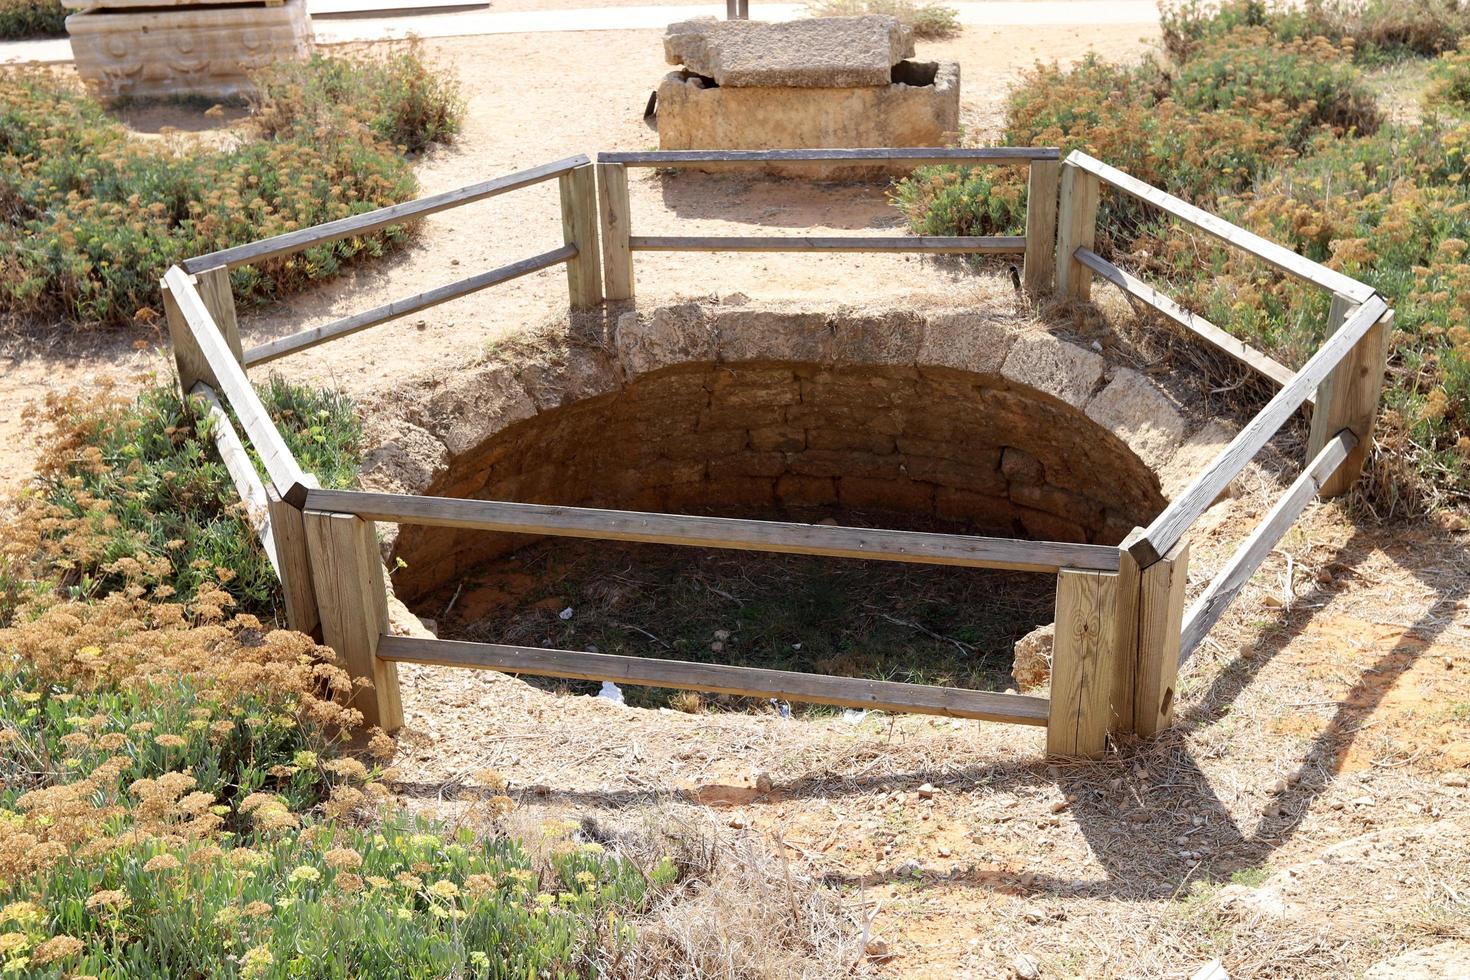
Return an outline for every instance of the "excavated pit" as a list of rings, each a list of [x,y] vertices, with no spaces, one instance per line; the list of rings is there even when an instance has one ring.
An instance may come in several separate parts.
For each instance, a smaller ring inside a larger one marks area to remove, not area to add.
[[[1189,448],[1188,425],[1147,379],[1078,344],[998,318],[968,314],[860,313],[754,310],[688,304],[623,317],[605,348],[544,335],[449,380],[430,381],[379,438],[365,481],[390,489],[445,496],[1114,544],[1164,507],[1159,466]],[[395,591],[419,615],[437,622],[442,636],[889,677],[993,687],[1003,684],[1012,642],[1051,617],[1054,576],[570,540],[405,525],[390,543]],[[929,649],[949,651],[942,664],[906,663]],[[782,627],[764,630],[751,602]]]

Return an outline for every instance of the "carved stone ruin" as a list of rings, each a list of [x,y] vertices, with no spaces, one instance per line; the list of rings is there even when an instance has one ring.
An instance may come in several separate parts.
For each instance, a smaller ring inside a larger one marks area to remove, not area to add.
[[[842,148],[941,146],[954,139],[959,127],[959,69],[956,62],[915,62],[912,31],[890,16],[813,18],[783,23],[702,19],[670,24],[664,38],[666,61],[684,68],[666,76],[658,90],[657,113],[660,148],[664,150]],[[868,176],[876,172],[872,166],[773,165],[767,171],[822,177]]]
[[[271,63],[308,57],[311,49],[311,30],[304,0],[270,0],[264,3],[197,3],[190,0],[62,0],[67,7],[77,10],[66,21],[78,74],[103,99],[191,95],[224,99],[249,93],[251,87],[248,74]]]

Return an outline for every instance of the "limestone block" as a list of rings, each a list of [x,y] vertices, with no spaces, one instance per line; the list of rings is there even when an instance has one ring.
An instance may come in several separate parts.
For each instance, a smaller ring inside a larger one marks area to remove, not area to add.
[[[826,314],[818,312],[781,312],[765,310],[721,309],[713,314],[713,330],[718,339],[719,358],[723,361],[782,360],[814,362],[832,361],[834,348],[832,332]]]
[[[999,374],[1011,345],[1011,333],[1002,325],[987,317],[967,314],[933,316],[928,322],[918,356],[919,363],[981,374]]]
[[[825,506],[835,504],[837,500],[836,481],[829,477],[817,477],[798,474],[788,474],[779,478],[776,484],[776,496],[783,505],[796,507]]]
[[[363,488],[384,492],[415,494],[423,493],[447,473],[450,461],[449,453],[441,442],[422,428],[402,418],[394,418],[389,412],[369,410],[364,413],[366,421],[363,444],[373,447],[364,453],[358,482]],[[483,484],[484,476],[482,472],[478,480]]]
[[[1079,409],[1086,404],[1102,375],[1105,362],[1100,355],[1041,331],[1031,331],[1018,336],[1003,363],[1002,372],[1007,379],[1053,395],[1070,405]]]
[[[1186,439],[1166,465],[1158,472],[1165,498],[1172,500],[1222,452],[1236,434],[1230,427],[1219,421],[1210,421]]]
[[[858,476],[843,476],[837,479],[839,501],[845,507],[861,510],[875,510],[909,514],[920,514],[930,511],[933,506],[934,485],[903,479],[887,479]]]
[[[1123,368],[1117,371],[1112,380],[1088,403],[1085,412],[1089,418],[1118,435],[1149,466],[1157,471],[1176,453],[1187,431],[1187,422],[1164,393],[1137,371]]]
[[[305,0],[288,0],[278,5],[199,6],[193,5],[166,6],[150,3],[146,8],[115,10],[86,9],[69,16],[66,21],[78,75],[103,98],[191,95],[222,99],[254,92],[248,75],[277,61],[305,59],[310,54],[312,41]]]
[[[513,423],[536,415],[536,406],[519,382],[516,369],[506,363],[466,368],[445,386],[429,397],[425,409],[429,417],[436,421],[431,430],[442,434],[443,443],[450,454],[457,457],[474,449]]]
[[[1015,643],[1012,673],[1019,691],[1025,692],[1032,691],[1046,684],[1050,676],[1055,635],[1055,623],[1039,626]]]
[[[916,363],[924,335],[924,320],[916,314],[895,311],[877,315],[838,315],[833,319],[832,327],[837,355],[843,363],[860,364],[905,365]]]
[[[933,79],[927,84],[894,83],[881,86],[835,88],[707,87],[701,79],[672,72],[658,88],[658,131],[661,150],[714,149],[781,149],[945,146],[959,131],[960,73],[956,62],[923,65],[909,77]],[[908,173],[913,168],[896,165],[816,164],[765,164],[761,168],[765,173],[812,179],[857,179]]]
[[[803,19],[780,23],[703,18],[670,24],[664,37],[665,59],[671,65],[684,65],[690,73],[713,79],[719,87],[772,87],[839,88],[889,85],[893,66],[914,54],[912,31],[892,16],[873,15]]]
[[[613,342],[628,378],[676,364],[715,360],[716,337],[699,304],[688,303],[658,309],[653,314],[645,316],[634,312],[625,313],[617,320]]]
[[[787,425],[774,425],[752,428],[749,432],[749,440],[751,448],[758,451],[796,452],[806,448],[806,431],[800,427]]]

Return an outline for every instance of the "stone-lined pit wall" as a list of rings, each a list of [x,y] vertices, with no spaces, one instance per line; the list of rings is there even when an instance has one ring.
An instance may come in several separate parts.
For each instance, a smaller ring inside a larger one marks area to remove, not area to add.
[[[885,525],[1112,544],[1165,505],[1159,478],[1148,462],[1184,451],[1186,424],[1161,392],[1135,371],[1109,368],[1103,356],[1038,330],[1009,330],[1003,322],[977,315],[853,314],[738,309],[688,304],[621,318],[608,350],[543,339],[503,361],[485,364],[426,392],[399,418],[376,422],[364,483],[378,488],[446,496],[660,511],[784,517],[804,521],[849,515]],[[394,576],[396,591],[409,600],[530,541],[528,536],[403,526],[390,554],[406,563]]]

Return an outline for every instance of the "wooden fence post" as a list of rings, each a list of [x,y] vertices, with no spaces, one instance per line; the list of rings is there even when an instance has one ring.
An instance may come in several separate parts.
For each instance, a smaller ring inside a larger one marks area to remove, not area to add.
[[[333,648],[354,680],[365,676],[373,686],[369,689],[355,688],[351,703],[363,713],[365,724],[393,732],[403,724],[396,664],[377,658],[379,640],[389,627],[384,573],[374,524],[351,515],[308,510],[303,513],[313,583],[320,615],[324,643]]]
[[[284,593],[287,624],[290,629],[307,634],[318,633],[321,622],[316,596],[302,511],[279,497],[268,481],[266,487],[270,523],[276,547],[279,567],[278,572]],[[303,482],[316,489],[320,483],[308,473]]]
[[[1086,301],[1090,298],[1091,270],[1076,260],[1073,253],[1080,247],[1092,249],[1095,243],[1096,221],[1101,183],[1096,176],[1075,165],[1063,163],[1061,172],[1055,279],[1057,295],[1063,299]]]
[[[1119,576],[1111,573],[1063,569],[1058,574],[1050,704],[1047,731],[1047,751],[1049,755],[1084,758],[1099,758],[1104,754],[1110,716],[1110,705],[1116,661],[1114,617]]]
[[[1319,493],[1324,498],[1344,494],[1360,475],[1369,448],[1386,368],[1393,314],[1389,312],[1373,326],[1343,358],[1318,387],[1310,428],[1306,458],[1309,462],[1344,428],[1351,430],[1357,438],[1357,443],[1337,470],[1323,484]],[[1346,296],[1334,294],[1329,315],[1328,336],[1336,332],[1356,309],[1358,304]]]
[[[160,285],[173,354],[182,392],[186,399],[196,383],[202,380],[217,390],[220,385],[204,354],[195,340],[169,286],[161,280]],[[227,268],[220,266],[191,277],[205,306],[237,360],[243,365],[243,355]]]
[[[1057,240],[1058,197],[1061,166],[1060,161],[1032,160],[1029,166],[1026,225],[1026,242],[1023,266],[1025,289],[1032,297],[1038,297],[1052,290],[1055,280]]]
[[[588,164],[559,175],[562,221],[565,243],[576,247],[579,255],[567,261],[567,268],[571,308],[575,311],[592,310],[602,304],[602,270],[598,242],[598,206],[593,166]]]
[[[634,293],[633,255],[630,246],[630,211],[627,168],[621,164],[597,164],[597,174],[605,298],[611,302],[633,300]]]
[[[1112,731],[1148,737],[1171,724],[1180,652],[1189,545],[1182,540],[1162,558],[1143,568],[1128,550],[1128,545],[1145,530],[1137,527],[1121,546],[1116,613],[1114,619],[1118,665],[1113,686],[1111,719]]]

